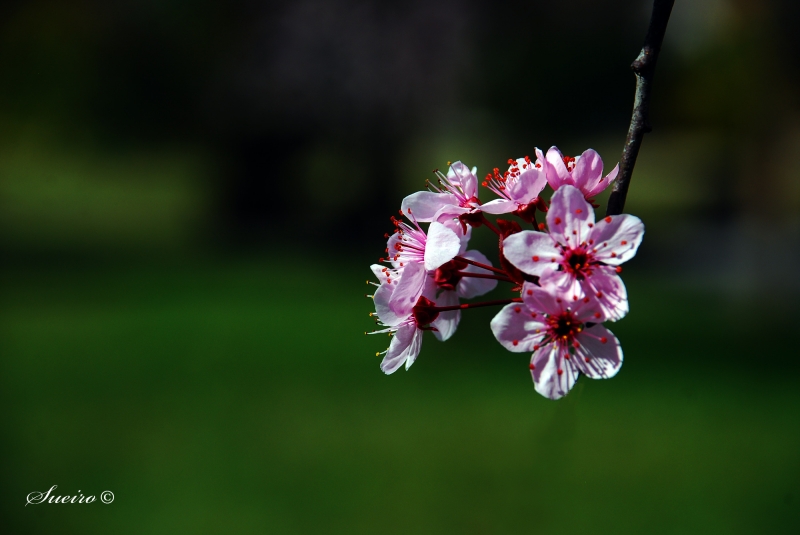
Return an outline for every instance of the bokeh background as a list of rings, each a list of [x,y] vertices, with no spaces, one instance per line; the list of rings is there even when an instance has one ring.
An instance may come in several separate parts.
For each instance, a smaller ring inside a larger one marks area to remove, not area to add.
[[[528,356],[504,352],[488,330],[491,309],[467,312],[455,338],[443,345],[430,336],[412,370],[384,377],[375,356],[389,341],[361,334],[372,327],[364,284],[402,197],[421,188],[431,169],[460,159],[484,172],[554,143],[571,155],[593,146],[611,167],[619,158],[631,110],[634,82],[629,66],[642,45],[651,5],[639,0],[369,2],[354,0],[300,0],[292,2],[10,0],[0,4],[0,449],[0,525],[4,534],[317,533],[796,533],[800,531],[800,388],[796,327],[800,249],[800,44],[798,3],[755,0],[677,0],[655,79],[651,118],[655,130],[645,138],[625,210],[642,217],[648,229],[639,256],[624,267],[632,314],[611,327],[624,344],[625,366],[613,381],[582,380],[566,399],[552,403],[534,392],[527,369]],[[116,493],[113,504],[25,506],[25,496],[54,486],[60,495]],[[494,241],[479,228],[474,242],[491,255]]]

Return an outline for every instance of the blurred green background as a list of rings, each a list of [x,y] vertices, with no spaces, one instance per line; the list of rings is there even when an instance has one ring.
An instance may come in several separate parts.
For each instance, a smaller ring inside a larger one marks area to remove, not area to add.
[[[571,155],[593,146],[611,168],[622,149],[634,93],[629,65],[640,49],[651,6],[644,1],[492,2],[461,0],[383,4],[345,0],[281,2],[5,2],[0,9],[0,403],[0,528],[11,534],[81,533],[797,533],[800,529],[800,386],[795,339],[800,249],[800,150],[798,6],[794,2],[731,0],[677,1],[658,68],[651,114],[655,129],[643,144],[625,210],[643,218],[648,231],[638,257],[624,267],[632,313],[610,327],[622,341],[626,364],[612,381],[579,380],[576,390],[557,403],[535,394],[527,368],[528,355],[504,352],[487,329],[494,310],[469,310],[453,340],[443,344],[426,337],[420,358],[410,370],[384,376],[377,366],[388,339],[363,336],[372,326],[364,284],[402,197],[420,188],[431,169],[458,158],[484,172],[554,143]],[[114,503],[24,505],[27,494],[54,486],[60,495],[115,493]],[[492,237],[478,229],[473,243],[494,259]]]

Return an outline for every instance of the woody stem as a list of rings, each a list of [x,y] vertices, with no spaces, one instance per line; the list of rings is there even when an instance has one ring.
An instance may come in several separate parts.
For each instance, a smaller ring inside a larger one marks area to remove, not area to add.
[[[608,201],[606,215],[617,215],[622,213],[624,206],[633,170],[644,135],[652,130],[648,117],[651,90],[656,64],[662,44],[674,0],[654,0],[650,23],[642,50],[631,66],[636,76],[636,87],[634,104],[629,129],[620,162],[620,167],[617,179]]]

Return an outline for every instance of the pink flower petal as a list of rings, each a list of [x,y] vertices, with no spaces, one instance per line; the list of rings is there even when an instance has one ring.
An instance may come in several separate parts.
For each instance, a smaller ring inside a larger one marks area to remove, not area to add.
[[[523,231],[504,238],[503,244],[503,255],[516,267],[527,274],[539,276],[550,266],[561,260],[561,253],[550,234],[532,231]]]
[[[538,163],[541,167],[538,168],[545,171],[545,163],[546,159],[543,152],[537,146],[535,149],[536,160],[535,163]]]
[[[400,317],[406,317],[411,314],[412,310],[423,290],[426,278],[426,271],[423,265],[417,262],[411,262],[406,265],[402,272],[400,280],[394,290],[389,303],[389,308]]]
[[[531,373],[536,391],[547,398],[555,400],[559,399],[566,395],[576,382],[579,373],[572,361],[563,359],[561,352],[555,344],[549,344],[534,352],[531,359],[532,368]]]
[[[504,214],[512,212],[518,208],[517,202],[504,199],[494,199],[480,206],[480,210],[487,213],[499,215],[500,214]]]
[[[436,213],[445,205],[459,205],[456,196],[449,193],[438,193],[426,191],[420,191],[404,198],[401,204],[401,210],[406,214],[409,208],[413,217],[419,222],[428,222],[433,221]]]
[[[548,151],[544,163],[547,181],[552,188],[556,190],[563,185],[567,184],[572,185],[573,181],[571,175],[563,161],[563,155],[557,147],[553,146]]]
[[[450,167],[447,177],[450,182],[455,185],[460,185],[462,190],[467,198],[468,199],[476,195],[477,191],[477,178],[474,173],[477,169],[470,170],[466,165],[459,161],[456,161]]]
[[[376,289],[373,298],[377,315],[381,322],[387,326],[393,326],[397,325],[407,317],[407,315],[399,316],[391,309],[390,304],[393,293],[399,283],[394,283],[388,284],[383,284]]]
[[[600,180],[602,176],[603,164],[602,160],[597,152],[592,149],[587,149],[580,157],[576,158],[576,165],[572,172],[572,176],[575,186],[585,193]]]
[[[555,288],[555,292],[565,296],[573,301],[582,299],[585,294],[584,288],[574,275],[564,270],[557,270],[550,268],[540,276],[539,285],[546,289]]]
[[[582,284],[585,293],[595,299],[602,312],[603,319],[599,321],[617,321],[625,316],[629,309],[627,293],[624,284],[613,268],[609,266],[595,266],[593,276],[584,280]]]
[[[612,216],[608,216],[597,223],[590,233],[589,239],[593,240],[592,245],[596,259],[606,264],[613,265],[619,265],[635,256],[644,234],[644,225],[638,217],[626,214]]]
[[[439,222],[454,232],[459,237],[460,243],[459,254],[463,254],[465,252],[471,237],[472,229],[471,225],[466,227],[466,234],[460,222],[456,219],[445,219]]]
[[[394,334],[388,350],[383,359],[380,366],[382,371],[388,375],[399,369],[405,362],[407,370],[413,363],[420,351],[422,336],[422,332],[413,324],[405,324],[398,329]]]
[[[435,215],[433,221],[441,222],[442,223],[455,219],[457,220],[458,216],[475,210],[473,208],[459,206],[457,203],[453,205],[444,205]]]
[[[540,313],[534,318],[531,311],[522,303],[511,303],[503,308],[490,322],[490,327],[497,340],[508,350],[514,352],[530,352],[534,350],[534,346],[541,341],[544,336],[544,324],[536,319],[543,319]],[[543,332],[536,333],[537,328]]]
[[[591,187],[584,191],[587,197],[592,197],[598,194],[607,188],[613,180],[617,177],[619,170],[619,163],[614,168],[609,174],[602,178],[598,181]]]
[[[582,373],[593,379],[613,377],[620,369],[623,359],[623,355],[619,341],[611,332],[601,325],[595,325],[576,335],[577,342],[581,343],[581,348],[576,352],[574,360]]]
[[[587,239],[594,223],[594,212],[591,206],[585,199],[583,193],[573,186],[565,185],[560,188],[554,193],[549,210],[546,217],[548,228],[552,237],[562,245],[575,247]]]
[[[491,291],[497,286],[498,281],[494,279],[489,279],[470,277],[462,277],[456,288],[458,296],[465,299],[470,299],[482,295]],[[492,264],[486,256],[476,250],[465,251],[461,256],[470,260],[491,266]],[[492,272],[470,264],[462,271],[471,273],[488,274]]]
[[[399,277],[394,270],[389,270],[384,266],[380,264],[373,264],[369,267],[373,273],[378,279],[381,284],[386,283],[386,281]]]
[[[451,337],[455,332],[459,322],[461,314],[459,310],[440,312],[436,319],[430,325],[436,329],[434,332],[435,337],[441,341],[445,341]],[[451,306],[459,304],[459,300],[455,291],[449,290],[444,290],[439,293],[435,300],[436,306]]]
[[[529,282],[523,283],[522,294],[522,298],[526,306],[534,312],[541,312],[553,315],[560,313],[570,306],[570,301],[566,301],[556,292],[552,291],[548,288],[543,288]]]
[[[453,259],[459,252],[461,245],[461,241],[454,231],[448,228],[441,223],[436,222],[432,222],[428,230],[427,239],[424,255],[424,267],[428,270],[434,270],[443,264]]]
[[[543,170],[535,168],[533,164],[528,165],[524,159],[520,159],[517,164],[520,171],[520,175],[510,186],[508,190],[510,197],[520,204],[528,204],[539,195],[547,184],[546,174]],[[481,208],[485,211],[485,205]]]

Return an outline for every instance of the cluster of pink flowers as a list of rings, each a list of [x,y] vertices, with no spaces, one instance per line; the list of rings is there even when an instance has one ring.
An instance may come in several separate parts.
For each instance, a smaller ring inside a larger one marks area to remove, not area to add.
[[[623,354],[618,340],[602,323],[619,320],[628,313],[628,295],[620,276],[621,264],[634,256],[645,232],[640,218],[625,214],[595,219],[593,198],[611,184],[618,173],[618,166],[604,177],[601,157],[591,148],[576,158],[565,156],[554,146],[545,155],[537,148],[535,161],[528,157],[509,161],[509,169],[501,174],[497,168],[480,184],[498,197],[487,202],[479,201],[476,169],[455,161],[445,174],[435,170],[438,180],[425,191],[415,193],[403,199],[400,212],[403,219],[392,218],[396,230],[388,238],[385,256],[371,268],[378,280],[374,294],[375,316],[379,329],[369,334],[388,333],[392,340],[384,352],[380,368],[389,375],[404,365],[408,369],[419,355],[424,331],[429,330],[442,342],[456,332],[462,310],[483,306],[504,306],[489,324],[498,342],[511,352],[531,353],[529,368],[537,393],[555,400],[567,394],[581,373],[591,378],[612,378],[621,367]],[[499,236],[499,258],[496,266],[480,251],[467,249],[472,230],[483,225]],[[504,282],[514,297],[489,301],[460,303],[491,291]],[[524,230],[519,221],[502,219],[490,221],[485,214],[514,216],[536,230]],[[547,184],[554,190],[549,205],[541,196]],[[544,220],[536,221],[539,212]]]

